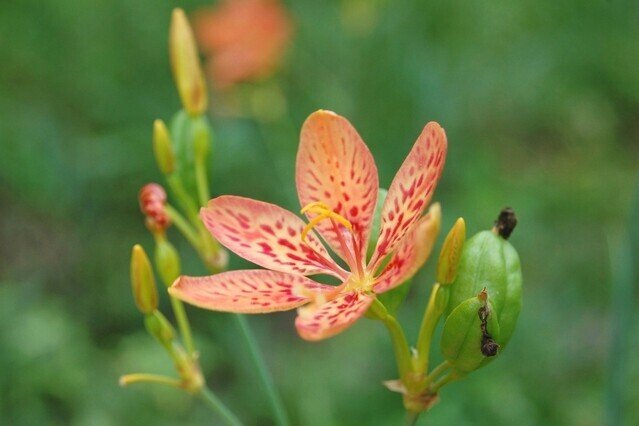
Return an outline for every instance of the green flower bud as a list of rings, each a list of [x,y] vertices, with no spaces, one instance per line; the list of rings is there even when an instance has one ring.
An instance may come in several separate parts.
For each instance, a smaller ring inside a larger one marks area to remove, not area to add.
[[[177,8],[173,10],[169,34],[169,49],[172,72],[184,109],[193,117],[204,113],[207,107],[208,98],[207,91],[193,32],[186,16],[182,9]]]
[[[158,119],[154,121],[153,130],[153,147],[154,153],[158,167],[163,174],[168,175],[172,173],[175,169],[175,155],[172,147],[168,129],[162,120]]]
[[[441,344],[443,355],[456,371],[463,373],[468,373],[480,367],[487,357],[496,356],[500,345],[496,343],[500,333],[500,327],[493,310],[492,304],[488,299],[488,294],[485,288],[476,296],[466,300],[457,306],[446,319],[442,333]]]
[[[463,218],[458,218],[446,237],[440,255],[437,267],[437,280],[440,284],[445,285],[451,284],[456,277],[457,269],[461,256],[463,247],[466,237],[466,226]]]
[[[148,315],[155,311],[158,306],[158,295],[155,280],[149,259],[144,250],[140,245],[135,245],[132,250],[131,263],[131,278],[132,290],[135,302],[141,313]]]
[[[164,235],[158,235],[156,239],[155,261],[158,272],[164,284],[168,287],[179,277],[181,268],[180,267],[180,260],[178,252],[172,244],[168,241]]]
[[[145,325],[148,332],[161,344],[166,348],[170,348],[176,333],[174,329],[167,319],[159,311],[155,310],[152,314],[147,315],[145,318]]]
[[[522,297],[522,277],[519,257],[516,251],[503,235],[510,235],[516,221],[511,210],[505,209],[498,220],[496,227],[491,231],[483,231],[470,238],[464,245],[460,261],[457,270],[457,276],[450,288],[450,297],[446,315],[450,314],[461,303],[479,292],[482,288],[486,288],[490,295],[494,314],[499,323],[501,331],[497,342],[503,347],[507,344],[512,335],[521,309]]]
[[[210,126],[206,118],[202,117],[199,117],[191,120],[191,129],[193,141],[193,146],[195,159],[200,161],[205,162],[210,150],[211,142],[211,135]]]

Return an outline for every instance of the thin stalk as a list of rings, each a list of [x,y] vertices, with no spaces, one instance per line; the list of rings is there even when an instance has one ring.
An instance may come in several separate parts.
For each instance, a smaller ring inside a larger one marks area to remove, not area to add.
[[[119,382],[120,386],[126,386],[137,383],[151,383],[165,385],[177,388],[181,388],[181,381],[177,379],[165,376],[154,374],[138,373],[125,375],[120,377]]]
[[[178,325],[178,328],[188,354],[191,356],[195,353],[195,347],[192,335],[190,324],[183,305],[182,301],[176,298],[171,296],[170,298],[175,318]]]
[[[189,223],[175,208],[168,204],[166,204],[165,209],[171,221],[193,247],[198,251],[200,244],[199,236],[193,227]]]
[[[432,385],[431,390],[432,393],[437,393],[441,387],[442,387],[460,378],[460,375],[454,371],[452,371],[436,382]]]
[[[436,299],[440,288],[440,284],[435,284],[432,289],[424,316],[421,324],[417,342],[417,358],[415,362],[415,369],[417,374],[422,374],[428,371],[431,342],[433,334],[441,313],[437,308]]]
[[[427,383],[431,383],[432,382],[444,373],[449,367],[450,369],[450,364],[448,361],[444,361],[436,367],[432,371],[427,377]]]
[[[189,220],[196,228],[200,220],[198,214],[198,206],[185,188],[179,176],[180,175],[174,174],[167,176],[167,181],[169,186],[176,197],[182,209],[186,213]]]
[[[244,315],[234,315],[245,341],[252,359],[256,367],[258,374],[267,393],[271,407],[275,416],[277,425],[286,426],[290,424],[280,397],[274,384],[273,378],[267,368],[263,356],[253,335],[249,325]]]
[[[195,164],[196,183],[198,192],[199,202],[201,206],[205,206],[208,202],[210,198],[210,193],[207,175],[205,162],[201,159],[196,159]]]
[[[414,426],[419,418],[420,412],[411,411],[407,411],[406,415],[406,419],[405,422],[406,426]]]
[[[404,379],[411,370],[411,359],[409,346],[403,330],[395,317],[388,313],[384,305],[376,298],[371,306],[370,311],[375,317],[383,322],[388,329],[392,342],[397,364],[400,379]]]
[[[241,426],[242,424],[235,414],[224,404],[217,397],[211,390],[204,386],[197,395],[207,404],[207,406],[217,413],[224,421],[227,425],[234,426]]]

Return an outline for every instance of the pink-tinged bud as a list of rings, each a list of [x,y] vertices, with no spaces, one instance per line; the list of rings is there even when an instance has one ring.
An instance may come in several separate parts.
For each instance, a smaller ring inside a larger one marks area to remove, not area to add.
[[[131,278],[132,290],[135,302],[140,312],[146,315],[152,314],[158,308],[158,293],[154,277],[149,259],[144,250],[139,244],[133,247],[131,258]]]
[[[163,232],[170,226],[170,220],[165,208],[167,200],[167,196],[165,190],[161,185],[154,183],[149,183],[140,190],[138,197],[142,213],[146,216],[146,224],[150,231],[154,233]]]
[[[172,72],[184,108],[192,117],[204,113],[207,107],[207,93],[204,76],[201,67],[194,35],[183,9],[177,8],[173,10],[169,35],[169,49]]]

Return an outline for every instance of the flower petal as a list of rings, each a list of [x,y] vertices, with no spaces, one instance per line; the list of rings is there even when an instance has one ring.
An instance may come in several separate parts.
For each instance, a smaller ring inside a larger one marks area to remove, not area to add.
[[[378,177],[376,165],[370,151],[349,121],[333,112],[320,110],[310,115],[302,127],[300,144],[297,156],[296,169],[296,183],[299,198],[302,206],[319,201],[323,202],[335,212],[347,219],[353,226],[353,230],[359,238],[358,245],[360,249],[358,256],[366,249],[378,193]],[[344,254],[337,234],[330,221],[326,220],[319,223],[317,227],[320,233],[333,249],[344,258]],[[315,217],[311,212],[309,218]],[[347,244],[350,239],[347,234]]]
[[[382,293],[391,289],[401,284],[412,277],[426,261],[431,253],[440,229],[441,219],[441,209],[437,202],[429,209],[429,213],[420,219],[404,237],[391,259],[380,275],[374,288],[375,293]]]
[[[326,303],[316,306],[310,305],[306,307],[300,308],[298,317],[296,319],[295,324],[299,334],[305,340],[315,341],[331,337],[337,334],[350,326],[365,313],[373,301],[375,296],[357,291],[344,293]]]
[[[387,255],[393,251],[406,233],[419,218],[430,200],[443,169],[447,148],[447,142],[445,133],[438,123],[430,122],[425,127],[393,180],[383,207],[381,229],[375,253],[371,260],[373,264],[384,259]]]
[[[303,276],[265,270],[241,270],[221,273],[216,275],[201,277],[195,277],[181,276],[169,289],[170,294],[190,304],[207,309],[226,312],[243,313],[263,313],[293,309],[313,300],[317,296],[337,291],[336,287],[319,284]]]
[[[236,196],[221,196],[210,201],[207,207],[201,209],[200,215],[206,227],[219,242],[238,255],[265,268],[285,272],[305,275],[320,274],[328,274],[343,278],[345,272],[335,264],[318,238],[313,233],[309,233],[304,243],[301,239],[301,232],[305,224],[299,217],[284,209],[272,204]]]

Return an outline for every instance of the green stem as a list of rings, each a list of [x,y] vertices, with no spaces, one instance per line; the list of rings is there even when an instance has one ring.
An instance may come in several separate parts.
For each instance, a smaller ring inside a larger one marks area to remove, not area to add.
[[[422,374],[428,371],[430,351],[432,337],[439,318],[442,312],[437,307],[436,299],[441,286],[439,284],[435,284],[432,288],[426,310],[424,314],[417,341],[417,358],[415,362],[415,370],[417,374]]]
[[[407,411],[406,416],[406,420],[405,422],[406,426],[414,426],[419,418],[420,412],[412,411]]]
[[[171,221],[193,247],[197,249],[200,245],[199,236],[195,230],[188,222],[175,208],[168,204],[166,204],[165,209]]]
[[[453,371],[452,371],[436,382],[432,385],[431,390],[432,393],[437,393],[441,387],[442,387],[460,378],[461,377],[457,372]]]
[[[443,373],[451,366],[449,362],[450,361],[444,361],[436,367],[432,371],[427,377],[427,383],[431,383],[432,382],[439,377]]]
[[[392,342],[397,364],[400,379],[404,379],[411,370],[411,358],[409,346],[403,330],[395,317],[388,313],[384,305],[376,297],[369,311],[374,315],[374,317],[382,321],[388,329]]]
[[[176,197],[183,211],[186,212],[188,218],[194,226],[197,226],[200,221],[198,214],[198,206],[184,187],[178,174],[175,173],[166,177],[169,186]]]
[[[177,388],[181,388],[181,384],[180,380],[173,378],[165,376],[153,374],[139,373],[135,373],[122,376],[119,381],[120,386],[126,386],[137,383],[151,383],[165,385]]]
[[[271,407],[275,415],[277,425],[285,426],[290,424],[285,411],[283,404],[274,384],[272,377],[267,368],[262,354],[253,335],[245,316],[238,314],[234,315],[245,341],[252,359],[256,367],[259,376],[267,393]]]
[[[242,425],[241,421],[233,414],[227,406],[223,404],[211,390],[205,386],[199,391],[198,395],[206,404],[222,418],[227,425],[234,426],[238,426]]]
[[[190,324],[185,311],[182,301],[171,296],[170,298],[172,307],[181,336],[186,348],[188,354],[192,356],[195,352],[195,348],[191,330]]]
[[[195,167],[196,181],[198,193],[199,201],[201,206],[206,206],[210,198],[210,192],[207,177],[206,167],[204,159],[196,159],[195,163]]]

